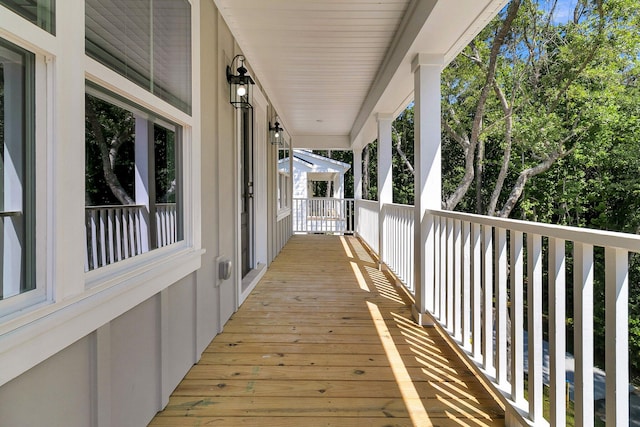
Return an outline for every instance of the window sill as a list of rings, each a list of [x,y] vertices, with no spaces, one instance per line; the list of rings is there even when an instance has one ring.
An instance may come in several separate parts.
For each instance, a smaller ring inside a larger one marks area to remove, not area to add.
[[[31,307],[29,311],[0,325],[0,363],[5,369],[0,370],[0,386],[21,374],[107,323],[170,286],[200,268],[203,251],[190,248],[178,247],[167,251],[151,252],[140,260],[133,258],[120,266],[116,264],[108,271],[95,270],[94,274],[87,273],[87,288],[83,293],[62,301]]]

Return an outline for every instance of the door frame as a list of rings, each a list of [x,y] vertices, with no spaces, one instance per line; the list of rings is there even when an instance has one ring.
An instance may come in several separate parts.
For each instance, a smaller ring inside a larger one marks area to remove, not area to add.
[[[242,233],[240,215],[242,211],[242,189],[244,179],[242,175],[242,149],[240,144],[243,144],[241,125],[242,127],[241,111],[238,111],[238,116],[236,132],[237,137],[236,152],[237,167],[236,180],[236,237],[237,243],[236,247],[237,307],[241,305],[266,272],[267,266],[268,243],[267,202],[268,193],[267,175],[268,167],[267,163],[268,155],[268,122],[267,118],[268,102],[266,98],[258,87],[253,86],[253,142],[253,201],[252,205],[253,213],[250,217],[253,223],[249,225],[253,230],[253,234],[249,241],[250,249],[250,271],[242,278]]]

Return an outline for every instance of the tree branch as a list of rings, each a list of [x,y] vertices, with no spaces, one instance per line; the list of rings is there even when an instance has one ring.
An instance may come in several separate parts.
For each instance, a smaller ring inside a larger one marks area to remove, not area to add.
[[[93,104],[87,100],[86,104],[86,113],[101,154],[102,167],[105,181],[115,197],[124,205],[135,204],[135,202],[125,191],[115,173],[113,167],[115,163],[115,158],[111,159],[111,150],[106,140],[96,113]]]
[[[495,80],[494,83],[494,91],[499,100],[504,113],[505,130],[503,156],[502,164],[493,190],[487,210],[487,214],[490,216],[494,216],[498,200],[503,188],[508,171],[510,162],[512,143],[512,137],[513,123],[510,104],[509,106],[505,95]]]

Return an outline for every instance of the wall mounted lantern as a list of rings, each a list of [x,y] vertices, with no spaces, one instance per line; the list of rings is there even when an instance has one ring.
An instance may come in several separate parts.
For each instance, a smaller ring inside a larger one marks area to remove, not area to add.
[[[247,70],[244,66],[245,57],[242,55],[236,55],[232,61],[231,65],[226,68],[227,81],[230,85],[230,103],[236,108],[248,108],[252,107],[251,102],[252,87],[255,83],[251,76],[247,75]],[[237,69],[237,75],[233,74],[232,67],[239,62],[240,64]]]
[[[283,128],[281,128],[277,118],[273,127],[269,122],[270,143],[274,145],[280,145],[280,146],[284,145],[284,132]]]

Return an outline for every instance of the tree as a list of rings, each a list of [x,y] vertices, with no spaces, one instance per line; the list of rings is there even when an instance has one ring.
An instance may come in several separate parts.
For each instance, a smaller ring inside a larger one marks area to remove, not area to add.
[[[88,204],[111,204],[110,192],[121,205],[135,204],[135,200],[130,195],[133,191],[134,152],[134,142],[135,120],[132,113],[87,94],[85,98],[86,120],[86,161],[87,165],[86,188],[86,198]],[[125,177],[124,183],[128,188],[122,185],[118,172]],[[109,191],[104,190],[105,184]]]
[[[446,158],[455,157],[445,170],[445,178],[457,184],[443,187],[448,191],[443,204],[446,209],[454,210],[461,202],[467,211],[473,204],[464,198],[475,183],[475,204],[472,209],[477,213],[508,217],[521,199],[529,180],[549,170],[556,163],[573,152],[580,140],[591,131],[592,123],[584,120],[585,114],[572,100],[583,79],[605,51],[607,26],[614,24],[601,0],[577,2],[571,21],[560,24],[554,22],[557,0],[512,0],[508,6],[463,52],[443,73],[443,145],[456,145],[442,148],[447,154]]]

